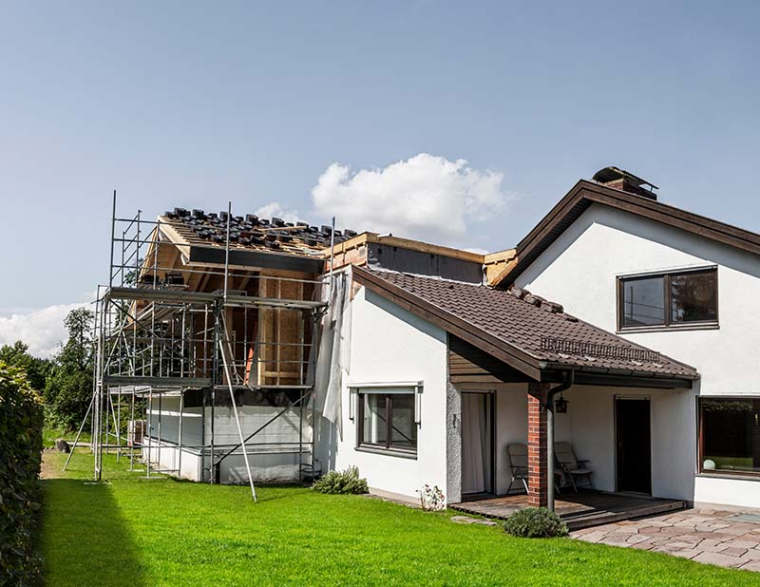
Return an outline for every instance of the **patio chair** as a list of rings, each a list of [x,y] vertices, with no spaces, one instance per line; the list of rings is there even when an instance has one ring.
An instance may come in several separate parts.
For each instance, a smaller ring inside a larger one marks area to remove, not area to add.
[[[571,444],[566,442],[555,443],[555,459],[566,479],[569,480],[575,492],[579,492],[576,481],[584,479],[591,489],[595,489],[593,481],[593,470],[586,467],[589,460],[577,459]]]
[[[507,445],[507,451],[510,463],[511,479],[506,493],[509,494],[515,482],[522,482],[526,494],[529,493],[528,480],[529,476],[528,457],[528,450],[525,444],[518,443]],[[555,471],[555,489],[558,495],[560,491],[557,481],[561,477],[562,471]]]

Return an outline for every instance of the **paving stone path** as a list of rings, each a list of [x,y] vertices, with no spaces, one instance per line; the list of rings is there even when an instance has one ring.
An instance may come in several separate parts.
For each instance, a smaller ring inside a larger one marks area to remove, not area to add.
[[[760,571],[760,510],[738,512],[705,508],[698,508],[660,516],[622,522],[580,530],[572,533],[573,537],[584,541],[665,553],[709,564],[755,571]]]

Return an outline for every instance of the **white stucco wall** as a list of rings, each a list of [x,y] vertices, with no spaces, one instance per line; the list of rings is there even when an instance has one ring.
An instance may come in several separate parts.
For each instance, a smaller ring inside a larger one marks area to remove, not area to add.
[[[693,493],[693,450],[696,440],[693,432],[685,434],[674,432],[684,428],[679,422],[693,401],[693,391],[680,391],[664,393],[660,390],[576,386],[564,394],[569,403],[568,413],[555,415],[555,438],[557,442],[571,442],[578,458],[590,460],[589,467],[594,470],[594,481],[597,488],[606,491],[616,491],[615,395],[634,397],[638,396],[649,397],[651,401],[652,441],[653,496],[684,499]],[[496,494],[505,494],[511,477],[507,446],[513,443],[527,443],[527,384],[502,384],[498,385],[471,385],[459,386],[462,391],[495,391],[496,421],[495,449],[496,453]],[[513,492],[520,489],[519,483],[512,487]],[[674,428],[668,424],[673,422],[679,424]]]
[[[361,475],[366,477],[371,490],[417,499],[416,491],[426,484],[437,485],[445,491],[447,487],[447,337],[445,331],[414,315],[362,287],[351,302],[351,351],[348,376],[344,380],[342,403],[343,438],[339,439],[331,426],[323,426],[318,442],[320,459],[325,469],[343,469],[352,465],[358,466]],[[349,383],[392,383],[422,380],[421,422],[418,428],[418,446],[416,459],[384,454],[377,454],[357,450],[357,421],[349,418]]]
[[[614,333],[617,327],[616,278],[621,275],[709,266],[718,266],[720,329],[690,330],[670,330],[641,333],[621,333],[624,337],[696,367],[702,376],[693,394],[668,391],[653,391],[652,398],[669,405],[662,419],[653,417],[653,445],[658,434],[673,450],[671,465],[653,471],[653,479],[660,484],[663,495],[716,503],[758,504],[759,483],[696,477],[696,396],[760,396],[760,383],[756,374],[757,354],[760,344],[760,263],[757,257],[730,247],[624,212],[594,204],[518,278],[517,285],[546,298],[563,304],[567,312]]]

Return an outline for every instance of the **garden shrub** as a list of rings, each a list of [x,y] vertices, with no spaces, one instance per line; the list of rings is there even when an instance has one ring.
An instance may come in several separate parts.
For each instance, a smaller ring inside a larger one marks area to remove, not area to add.
[[[545,508],[526,508],[511,515],[507,518],[504,524],[504,528],[506,532],[517,537],[536,538],[547,538],[568,535],[568,530],[566,524],[561,521],[559,516]]]
[[[39,506],[39,476],[42,446],[43,406],[39,395],[31,388],[23,370],[0,362],[0,585],[11,585],[22,587],[37,585],[41,578],[41,563],[35,549],[34,536]]]
[[[335,471],[331,471],[319,479],[313,486],[314,490],[321,493],[332,494],[361,494],[368,493],[368,487],[366,479],[360,478],[358,468],[354,466],[352,466],[341,472]]]

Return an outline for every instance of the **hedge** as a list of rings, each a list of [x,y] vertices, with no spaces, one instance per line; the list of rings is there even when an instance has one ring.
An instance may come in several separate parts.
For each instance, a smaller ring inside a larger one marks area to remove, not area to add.
[[[41,561],[36,551],[34,535],[39,511],[39,478],[42,444],[43,408],[41,398],[30,386],[22,369],[0,362],[0,585],[11,585],[22,587],[38,585],[41,579]]]

